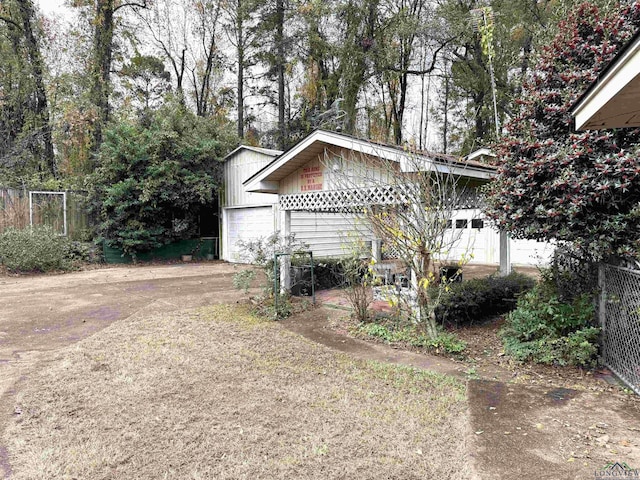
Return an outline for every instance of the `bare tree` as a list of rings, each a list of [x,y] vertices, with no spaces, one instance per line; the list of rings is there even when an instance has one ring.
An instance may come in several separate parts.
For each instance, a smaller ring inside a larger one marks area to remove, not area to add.
[[[195,3],[192,33],[194,37],[193,47],[189,51],[191,55],[191,61],[188,67],[191,77],[192,89],[196,107],[197,116],[205,116],[211,113],[215,90],[214,81],[216,73],[219,69],[223,55],[218,43],[221,13],[221,2],[200,1]]]
[[[435,311],[452,280],[440,276],[438,270],[443,261],[455,261],[460,267],[468,261],[468,246],[460,245],[460,232],[452,228],[452,219],[456,211],[473,200],[474,192],[464,179],[465,164],[445,155],[436,156],[391,150],[373,145],[374,151],[380,149],[380,154],[366,156],[358,153],[345,154],[341,152],[329,153],[324,159],[325,166],[331,177],[329,182],[333,188],[347,192],[345,198],[351,198],[348,209],[354,211],[359,221],[369,223],[374,234],[407,265],[411,272],[409,294],[399,297],[412,313],[413,322],[432,339],[438,338],[439,333],[435,316]]]
[[[197,116],[205,116],[212,113],[214,98],[218,90],[214,84],[222,59],[222,50],[218,43],[220,35],[222,9],[220,1],[196,1],[187,6],[182,2],[175,0],[156,0],[149,9],[137,11],[138,17],[150,35],[158,55],[167,62],[175,80],[176,93],[183,104],[187,101],[187,89],[194,103]]]
[[[222,4],[225,15],[224,28],[229,42],[235,50],[236,77],[237,134],[240,139],[244,138],[246,127],[252,119],[245,116],[245,107],[247,84],[251,80],[252,68],[257,62],[256,55],[259,50],[259,30],[257,26],[258,8],[261,3],[257,0],[233,0]]]

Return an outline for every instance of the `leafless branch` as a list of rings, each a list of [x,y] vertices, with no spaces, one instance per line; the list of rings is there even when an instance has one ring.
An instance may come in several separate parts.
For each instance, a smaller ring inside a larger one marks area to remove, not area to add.
[[[120,9],[126,7],[142,8],[144,9],[148,8],[146,0],[145,0],[141,3],[137,2],[129,2],[123,3],[114,7],[113,11],[114,13],[118,11]]]

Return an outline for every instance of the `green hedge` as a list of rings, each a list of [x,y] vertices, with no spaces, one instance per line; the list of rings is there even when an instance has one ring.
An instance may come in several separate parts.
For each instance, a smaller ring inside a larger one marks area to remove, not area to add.
[[[68,239],[56,233],[50,226],[38,226],[31,228],[21,229],[9,228],[0,235],[0,262],[11,272],[18,273],[41,272],[56,270],[65,270],[73,267],[73,262],[66,256],[70,248]]]
[[[450,325],[467,325],[494,315],[503,314],[515,308],[517,297],[535,286],[535,280],[528,276],[514,272],[507,276],[490,276],[479,279],[473,279],[459,283],[453,283],[436,310],[436,317],[439,323],[445,326]]]

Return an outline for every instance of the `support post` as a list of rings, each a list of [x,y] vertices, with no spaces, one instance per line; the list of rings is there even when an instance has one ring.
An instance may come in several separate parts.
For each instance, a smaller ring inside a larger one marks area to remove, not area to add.
[[[373,238],[371,243],[372,251],[371,253],[372,257],[376,264],[380,263],[382,260],[382,241],[381,239]]]
[[[290,270],[291,262],[291,258],[289,254],[285,256],[281,257],[280,266],[280,287],[281,293],[289,293],[291,286]],[[281,234],[285,240],[285,253],[291,253],[290,237],[291,233],[291,210],[283,210],[280,212],[281,216]]]
[[[220,245],[219,258],[223,260],[231,261],[232,260],[228,254],[230,250],[228,243],[228,237],[227,226],[229,225],[228,220],[228,213],[226,208],[221,208],[222,216],[222,222],[220,230]]]
[[[499,272],[501,276],[506,276],[510,274],[512,269],[511,270],[510,247],[510,239],[508,235],[505,231],[500,231],[499,238],[500,264]]]
[[[66,192],[62,192],[63,200],[63,235],[66,236],[68,235],[67,220],[67,196]]]
[[[598,318],[600,326],[602,330],[603,337],[606,333],[606,309],[607,295],[606,291],[605,268],[603,263],[598,264],[598,284],[599,288],[598,305]],[[606,354],[604,345],[602,354],[603,358]]]

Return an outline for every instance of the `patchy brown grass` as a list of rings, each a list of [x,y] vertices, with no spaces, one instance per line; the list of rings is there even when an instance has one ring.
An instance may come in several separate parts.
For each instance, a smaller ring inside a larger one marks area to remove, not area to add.
[[[54,360],[29,377],[28,387],[18,395],[18,413],[5,434],[15,479],[108,479],[339,478],[360,479],[369,478],[471,478],[465,451],[466,419],[465,388],[459,381],[433,373],[376,363],[364,363],[336,353],[233,307],[214,307],[118,322],[92,337],[58,353]]]

